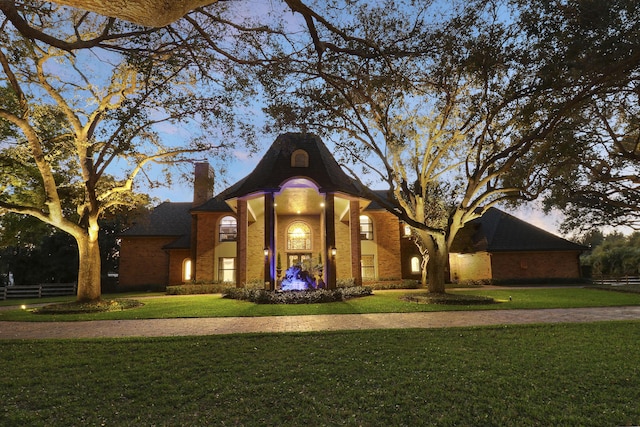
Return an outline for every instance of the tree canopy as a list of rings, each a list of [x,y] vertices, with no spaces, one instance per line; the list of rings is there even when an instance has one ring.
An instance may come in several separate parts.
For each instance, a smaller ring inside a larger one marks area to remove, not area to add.
[[[634,1],[616,0],[612,1],[578,1],[555,7],[550,4],[542,4],[522,15],[529,33],[538,34],[536,46],[548,46],[541,50],[545,73],[555,81],[574,81],[566,90],[591,90],[588,101],[580,106],[565,125],[558,141],[573,149],[564,169],[552,182],[549,192],[545,193],[546,207],[559,207],[567,217],[564,229],[584,232],[594,227],[617,226],[640,227],[640,134],[638,123],[640,116],[638,90],[640,79],[637,64],[640,57],[640,32],[638,28],[639,5]]]
[[[0,151],[0,209],[32,216],[71,235],[79,247],[78,298],[84,300],[98,299],[100,294],[100,264],[98,243],[99,219],[107,210],[136,203],[135,179],[143,176],[148,186],[171,184],[170,168],[176,163],[186,162],[206,152],[223,155],[225,146],[232,145],[234,132],[241,124],[232,118],[238,100],[229,95],[225,79],[217,79],[219,67],[227,67],[205,52],[202,43],[197,43],[194,28],[181,30],[182,38],[175,38],[176,30],[148,31],[127,23],[64,8],[46,7],[30,8],[23,5],[21,17],[33,28],[64,43],[62,47],[25,36],[8,18],[1,22],[0,48],[1,84],[4,95],[0,101],[0,121],[2,128]],[[191,142],[172,141],[160,132],[163,124],[188,127]],[[87,40],[102,40],[81,51],[71,48]],[[149,173],[151,164],[165,165],[163,176]]]
[[[331,137],[355,179],[364,174],[372,184],[383,182],[388,189],[387,198],[377,200],[414,228],[414,239],[429,262],[429,288],[436,292],[442,292],[449,247],[459,229],[493,205],[534,200],[567,180],[567,171],[574,170],[581,155],[590,150],[598,151],[597,141],[586,137],[584,127],[600,104],[634,89],[640,65],[639,57],[640,11],[636,2],[621,0],[612,5],[604,2],[478,1],[443,4],[439,2],[386,1],[315,4],[315,10],[322,19],[313,19],[312,31],[298,34],[296,38],[269,38],[271,50],[291,53],[285,60],[270,63],[255,75],[270,96],[268,111],[274,129],[301,128]],[[265,44],[255,47],[255,52],[266,51]]]
[[[582,258],[582,263],[591,267],[593,275],[618,276],[636,276],[640,274],[640,231],[627,236],[617,233],[610,234],[603,237],[602,241],[595,244],[590,252]]]
[[[267,97],[268,130],[310,130],[331,139],[353,177],[367,184],[385,184],[387,197],[368,194],[408,224],[428,266],[431,291],[443,292],[448,249],[459,229],[494,204],[532,200],[544,196],[549,206],[557,205],[576,217],[586,210],[606,213],[605,221],[631,221],[637,213],[638,186],[637,83],[640,60],[640,6],[633,0],[568,0],[564,1],[480,0],[453,2],[398,0],[375,2],[338,0],[309,2],[284,0],[263,17],[262,10],[240,10],[221,2],[195,9],[165,28],[146,28],[93,14],[27,2],[2,2],[2,63],[8,95],[0,113],[6,134],[20,130],[11,149],[21,148],[32,157],[22,167],[38,171],[43,189],[40,206],[20,206],[16,182],[5,183],[3,208],[31,213],[45,221],[64,217],[54,172],[47,160],[55,158],[47,150],[48,140],[68,144],[78,153],[66,168],[78,171],[82,202],[76,212],[93,219],[104,206],[120,202],[122,194],[130,194],[132,179],[145,163],[183,152],[163,145],[149,127],[162,122],[201,121],[206,127],[218,123],[237,125],[229,107],[239,99],[238,93]],[[112,73],[99,90],[72,52],[88,48]],[[100,188],[100,178],[118,158],[123,166],[135,158],[118,184]],[[64,132],[43,135],[33,117],[37,109],[59,121]],[[90,99],[90,108],[80,116],[69,100]],[[67,66],[73,79],[60,82],[51,70]],[[191,150],[207,148],[206,138],[199,138]],[[77,232],[77,226],[61,221],[64,230]],[[21,153],[6,152],[15,161]]]

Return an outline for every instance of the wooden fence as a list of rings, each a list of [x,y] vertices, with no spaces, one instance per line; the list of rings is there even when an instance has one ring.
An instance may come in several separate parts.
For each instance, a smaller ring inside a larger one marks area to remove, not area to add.
[[[640,276],[596,276],[592,278],[593,284],[615,286],[636,285],[640,285]]]
[[[11,286],[0,287],[0,300],[4,300],[12,298],[37,298],[59,296],[76,295],[77,291],[77,283],[49,283],[47,284]]]

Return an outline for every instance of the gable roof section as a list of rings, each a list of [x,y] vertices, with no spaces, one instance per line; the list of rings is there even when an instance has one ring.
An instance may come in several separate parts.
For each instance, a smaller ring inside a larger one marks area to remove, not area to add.
[[[374,198],[368,205],[365,209],[365,211],[374,210],[383,210],[388,211],[388,209],[380,203]],[[370,190],[372,194],[383,200],[383,201],[388,199],[388,191],[386,190]]]
[[[352,195],[360,196],[360,192],[353,180],[346,175],[319,137],[311,134],[297,133],[287,133],[279,136],[267,151],[254,170],[243,179],[217,196],[226,200],[258,192],[278,190],[283,182],[293,177],[307,177],[316,182],[322,192],[341,192]],[[306,151],[308,155],[308,168],[291,167],[291,154],[298,149]]]
[[[497,252],[538,251],[583,251],[588,248],[555,235],[500,210],[492,207],[481,217],[471,221],[460,231],[452,246],[451,251],[461,253],[478,251]]]
[[[189,202],[163,202],[152,210],[149,214],[140,219],[129,229],[120,234],[124,237],[177,237],[174,241],[164,247],[168,249],[190,248],[191,223],[192,219],[190,211],[192,204]]]
[[[219,195],[210,199],[206,202],[190,210],[193,212],[228,212],[232,213],[233,209],[227,204],[223,198]]]

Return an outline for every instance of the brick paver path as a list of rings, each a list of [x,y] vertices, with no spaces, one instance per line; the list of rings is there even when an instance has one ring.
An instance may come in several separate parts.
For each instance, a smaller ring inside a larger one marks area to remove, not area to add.
[[[470,326],[514,324],[588,322],[616,320],[640,320],[640,306],[629,306],[625,307],[607,307],[563,309],[499,310],[415,313],[284,316],[257,317],[196,318],[97,321],[85,322],[0,322],[0,339],[42,339],[65,338],[130,337],[190,336],[240,333],[279,332],[297,332],[372,329],[425,328],[463,327]]]

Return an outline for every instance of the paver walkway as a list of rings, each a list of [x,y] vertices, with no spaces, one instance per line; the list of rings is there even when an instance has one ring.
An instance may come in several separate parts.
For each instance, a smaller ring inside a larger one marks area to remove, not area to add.
[[[513,324],[550,323],[568,323],[619,320],[640,320],[640,306],[628,306],[624,307],[607,307],[563,309],[499,310],[415,313],[362,314],[252,317],[196,318],[133,320],[117,320],[82,322],[0,322],[0,339],[45,339],[76,338],[188,336],[243,333],[276,332],[298,332],[344,330],[418,328],[434,328]]]

